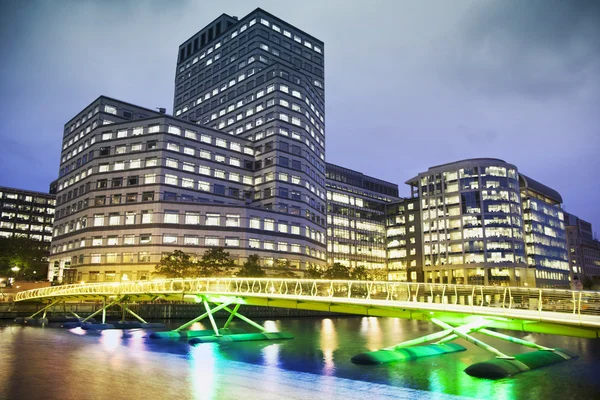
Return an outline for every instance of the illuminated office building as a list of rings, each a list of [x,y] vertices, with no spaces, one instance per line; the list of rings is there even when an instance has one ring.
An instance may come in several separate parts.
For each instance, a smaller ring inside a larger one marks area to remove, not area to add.
[[[288,263],[294,268],[303,269],[312,264],[325,264],[324,237],[317,238],[305,220],[305,209],[293,203],[285,211],[253,206],[257,184],[253,171],[255,147],[252,141],[157,112],[102,96],[93,102],[66,125],[57,191],[57,210],[53,233],[49,276],[51,280],[64,281],[65,271],[76,267],[76,281],[117,281],[131,279],[148,279],[163,254],[179,249],[199,257],[211,246],[225,247],[239,264],[251,254],[258,254],[266,267],[280,261]],[[290,172],[289,180],[297,185],[304,184],[303,179]]]
[[[371,270],[378,269],[383,272],[381,276],[385,277],[386,261],[386,243],[385,206],[398,199],[398,185],[370,177],[358,172],[332,164],[326,164],[327,205],[327,264],[340,263],[348,267],[364,267]]]
[[[322,42],[259,8],[240,19],[223,14],[179,46],[175,78],[174,117],[101,96],[65,125],[59,180],[56,184],[59,206],[54,231],[49,277],[62,282],[64,269],[77,267],[77,280],[100,281],[147,279],[163,254],[179,248],[198,257],[211,246],[225,246],[239,264],[250,254],[258,254],[266,267],[282,262],[299,269],[326,264],[325,118],[324,113],[324,47]]]
[[[567,249],[572,283],[581,282],[586,278],[592,279],[596,279],[600,278],[600,242],[594,239],[592,227],[591,223],[583,220],[572,214],[565,213],[565,219],[567,242]]]
[[[5,187],[0,187],[0,238],[8,238],[16,236],[24,237],[39,241],[44,243],[44,248],[49,248],[52,232],[52,225],[54,217],[55,205],[55,196],[48,193]]]
[[[563,199],[558,192],[520,173],[519,178],[520,184],[527,262],[528,266],[535,269],[536,285],[540,287],[570,287],[570,269],[568,260],[564,219],[564,213],[560,207]]]
[[[420,203],[419,198],[411,198],[401,199],[386,206],[386,215],[387,219],[386,226],[387,260],[388,275],[390,280],[417,282],[424,282],[422,251],[421,224]]]

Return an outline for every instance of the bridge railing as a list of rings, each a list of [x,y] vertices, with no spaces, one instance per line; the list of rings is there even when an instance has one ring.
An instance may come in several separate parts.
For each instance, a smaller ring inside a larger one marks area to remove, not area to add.
[[[107,296],[180,293],[185,294],[203,293],[222,294],[251,294],[261,296],[293,296],[298,297],[363,299],[432,304],[440,304],[489,308],[520,309],[584,315],[600,315],[600,292],[518,287],[482,286],[421,283],[378,281],[324,280],[296,279],[244,278],[193,278],[127,282],[66,285],[36,289],[18,293],[15,300],[20,301],[60,297]]]

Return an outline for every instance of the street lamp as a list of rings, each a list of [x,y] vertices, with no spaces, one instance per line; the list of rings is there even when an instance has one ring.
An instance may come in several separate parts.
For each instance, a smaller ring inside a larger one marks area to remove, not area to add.
[[[11,272],[12,271],[14,276],[9,279],[10,286],[12,287],[12,283],[15,281],[15,277],[20,269],[18,266],[15,266],[11,268]]]

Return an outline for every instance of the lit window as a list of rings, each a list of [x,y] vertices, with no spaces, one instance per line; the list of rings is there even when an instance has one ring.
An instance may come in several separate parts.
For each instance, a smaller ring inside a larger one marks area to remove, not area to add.
[[[185,236],[184,239],[184,244],[187,245],[199,245],[199,238],[195,236]]]
[[[225,238],[225,246],[234,247],[238,247],[240,246],[240,242],[239,238]]]
[[[210,183],[205,181],[198,181],[198,189],[204,191],[210,192]]]
[[[165,234],[164,236],[163,234],[163,244],[176,244],[177,242],[177,236],[175,235],[169,235]]]
[[[208,246],[219,246],[219,238],[217,237],[206,237],[205,240],[205,245]]]
[[[164,218],[164,223],[175,223],[175,224],[179,223],[179,213],[175,211],[165,211]]]
[[[219,226],[220,224],[220,214],[212,213],[207,213],[206,216],[206,225],[209,226]]]

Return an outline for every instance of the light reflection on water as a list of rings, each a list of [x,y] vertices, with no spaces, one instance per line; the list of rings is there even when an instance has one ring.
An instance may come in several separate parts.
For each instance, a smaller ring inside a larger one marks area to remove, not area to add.
[[[565,348],[581,355],[579,359],[498,381],[491,381],[473,378],[462,372],[471,364],[492,358],[487,352],[470,344],[461,341],[468,351],[382,366],[361,366],[352,364],[349,359],[357,353],[394,345],[400,342],[436,331],[436,327],[426,323],[388,318],[350,317],[346,318],[311,318],[257,321],[268,330],[291,332],[296,339],[273,342],[244,342],[190,346],[184,341],[150,340],[144,330],[85,331],[78,328],[69,330],[13,326],[0,327],[0,398],[72,398],[88,388],[102,388],[95,398],[130,399],[133,392],[137,398],[168,398],[217,399],[245,397],[243,400],[279,398],[340,398],[355,398],[361,389],[371,392],[373,398],[400,397],[412,399],[434,397],[439,398],[442,393],[484,398],[504,399],[555,398],[600,398],[600,383],[596,375],[600,367],[600,341],[535,334],[527,335],[529,339],[546,346]],[[485,337],[487,342],[508,354],[529,351],[522,347]],[[236,321],[231,326],[251,330],[246,324]],[[195,323],[193,329],[211,329],[201,323]],[[169,322],[172,329],[186,321]],[[512,333],[521,338],[525,334]],[[424,390],[420,392],[401,388]]]
[[[216,388],[218,376],[215,372],[216,368],[217,350],[215,344],[206,344],[204,345],[190,346],[190,358],[191,372],[189,376],[193,389],[194,399],[201,400],[208,400],[216,398]]]

